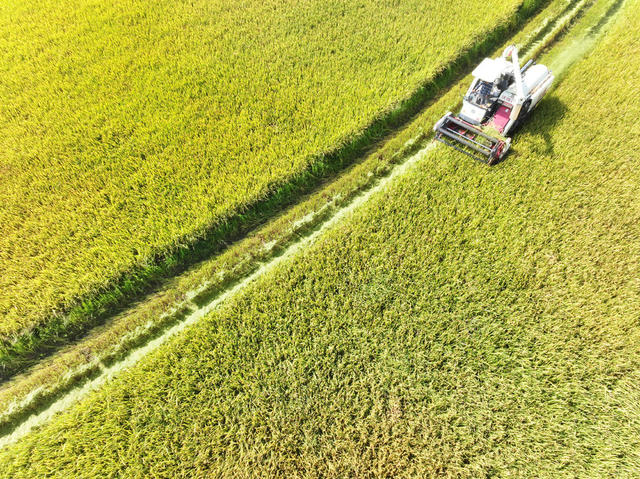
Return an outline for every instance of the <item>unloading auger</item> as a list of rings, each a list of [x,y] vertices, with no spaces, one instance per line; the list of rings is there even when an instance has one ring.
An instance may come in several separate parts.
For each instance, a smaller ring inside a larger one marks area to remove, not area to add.
[[[528,116],[550,87],[554,79],[552,72],[545,66],[530,60],[521,68],[517,48],[509,45],[500,58],[486,58],[471,72],[474,78],[463,100],[463,107],[457,116],[448,111],[434,126],[436,139],[466,154],[479,161],[492,165],[505,157],[511,145],[510,135]]]

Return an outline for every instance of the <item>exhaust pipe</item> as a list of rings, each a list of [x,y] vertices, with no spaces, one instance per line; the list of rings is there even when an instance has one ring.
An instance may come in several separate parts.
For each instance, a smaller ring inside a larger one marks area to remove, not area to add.
[[[530,59],[521,69],[521,74],[524,74],[527,69],[535,63],[536,62],[532,59]]]

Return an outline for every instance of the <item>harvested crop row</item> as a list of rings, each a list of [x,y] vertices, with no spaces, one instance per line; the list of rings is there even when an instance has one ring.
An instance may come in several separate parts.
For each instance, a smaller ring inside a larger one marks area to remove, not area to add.
[[[307,166],[319,154],[340,146],[384,111],[393,107],[492,27],[512,17],[521,1],[465,1],[455,10],[438,1],[314,2],[166,2],[55,2],[46,0],[35,3],[5,2],[0,7],[0,97],[3,105],[0,116],[0,271],[0,339],[5,340],[44,321],[53,312],[66,309],[80,297],[89,296],[133,268],[144,268],[164,252],[185,246],[205,230],[260,199]],[[491,7],[492,16],[482,14]]]
[[[632,26],[640,20],[640,1],[629,0],[619,24],[590,57],[577,64],[538,110],[518,138],[516,153],[498,167],[488,170],[449,150],[436,149],[413,171],[301,257],[266,277],[236,300],[88,400],[0,456],[7,477],[90,477],[98,470],[102,475],[175,477],[232,476],[449,476],[632,477],[639,471],[640,391],[640,329],[637,322],[640,243],[637,152],[640,135],[632,120],[640,114],[640,105],[623,85],[639,83],[640,42]],[[625,104],[613,118],[601,106]]]

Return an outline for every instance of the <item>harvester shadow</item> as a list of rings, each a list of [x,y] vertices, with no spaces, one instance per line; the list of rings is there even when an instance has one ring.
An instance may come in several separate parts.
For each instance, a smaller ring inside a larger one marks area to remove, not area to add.
[[[552,96],[541,103],[534,115],[532,122],[524,126],[523,131],[535,137],[537,136],[542,137],[545,147],[540,153],[552,156],[555,152],[551,132],[554,128],[564,116],[567,110],[566,105],[556,96]]]
[[[518,144],[518,140],[526,134],[532,137],[535,151],[538,154],[551,156],[555,155],[554,144],[551,133],[553,129],[564,116],[567,110],[566,105],[556,96],[552,96],[542,100],[539,105],[531,114],[528,120],[516,129],[514,136],[514,143],[511,154],[496,164],[501,163],[508,159],[513,154],[517,155],[519,151]],[[541,143],[536,140],[542,137],[543,145],[537,146]]]
[[[543,100],[537,110],[533,112],[531,122],[527,123],[523,126],[523,131],[533,136],[541,136],[545,143],[545,149],[538,151],[542,154],[551,155],[555,154],[550,132],[553,128],[568,110],[565,104],[561,102],[557,96],[553,96]],[[625,0],[614,0],[596,24],[589,28],[588,33],[588,37],[596,37],[607,26],[614,15],[618,13]],[[557,76],[556,86],[563,82],[566,71]]]
[[[542,100],[537,109],[532,112],[531,118],[516,130],[516,134],[526,133],[534,137],[541,137],[544,142],[544,147],[540,148],[536,148],[536,152],[544,155],[553,156],[555,153],[553,140],[550,132],[564,116],[568,109],[565,104],[561,102],[557,96],[552,96]],[[617,14],[626,0],[614,0],[596,24],[589,28],[587,36],[593,38],[600,34],[609,23],[613,16]],[[563,82],[568,69],[556,73],[556,87]],[[513,152],[517,153],[517,148],[513,148]]]

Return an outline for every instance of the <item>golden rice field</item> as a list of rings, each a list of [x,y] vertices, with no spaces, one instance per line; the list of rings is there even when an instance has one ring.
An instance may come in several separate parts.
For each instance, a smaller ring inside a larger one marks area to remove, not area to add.
[[[541,59],[557,69],[559,80],[518,135],[512,155],[492,170],[444,147],[430,148],[416,164],[303,251],[265,275],[213,313],[41,429],[0,452],[0,477],[364,477],[546,477],[631,478],[640,475],[640,262],[639,129],[640,103],[630,85],[640,84],[640,0],[626,0],[611,27],[589,52],[582,43],[565,42]],[[595,12],[606,12],[611,1],[596,0]],[[594,35],[602,25],[595,16]]]
[[[522,1],[464,0],[455,6],[435,0],[315,1],[254,1],[221,0],[180,2],[137,0],[97,1],[7,0],[0,5],[0,314],[0,339],[6,342],[108,286],[124,274],[153,264],[167,252],[188,246],[194,238],[261,199],[322,156],[348,142],[381,114],[395,107],[495,25],[512,17]]]
[[[213,255],[207,260],[168,281],[159,292],[148,296],[109,320],[105,326],[96,328],[80,340],[55,352],[20,375],[14,376],[0,384],[0,431],[5,425],[13,423],[28,410],[36,411],[46,398],[59,397],[84,378],[92,376],[97,365],[119,360],[159,334],[166,328],[181,321],[193,306],[207,304],[219,294],[258,269],[260,265],[279,257],[286,245],[299,244],[300,238],[312,233],[360,194],[376,184],[400,162],[419,149],[430,136],[432,124],[447,110],[453,108],[468,85],[469,78],[451,83],[437,94],[437,100],[431,102],[413,119],[397,130],[385,141],[363,157],[355,165],[324,184],[310,195],[302,196],[293,206],[233,244],[222,253]],[[500,54],[506,45],[514,43],[521,45],[524,53],[534,45],[542,49],[541,37],[554,33],[544,26],[553,23],[553,32],[564,27],[568,3],[564,0],[557,0],[550,3],[526,20],[522,28],[514,35],[507,38],[500,36],[504,44],[495,46],[493,54]],[[573,35],[579,35],[585,28],[578,24],[571,31]],[[586,17],[580,23],[591,24]]]

